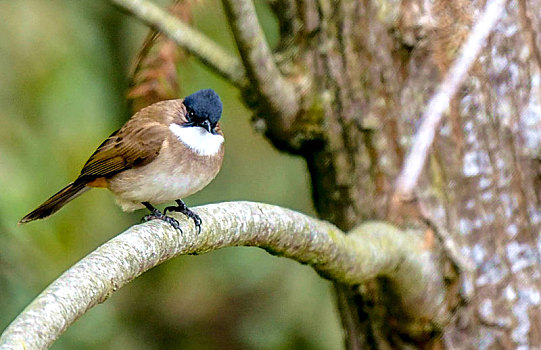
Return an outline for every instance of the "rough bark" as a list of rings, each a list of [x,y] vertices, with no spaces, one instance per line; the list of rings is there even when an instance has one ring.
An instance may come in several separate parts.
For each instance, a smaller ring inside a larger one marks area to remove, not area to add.
[[[298,82],[302,105],[293,129],[297,131],[284,148],[282,139],[275,145],[306,156],[312,178],[314,203],[320,216],[346,229],[367,218],[388,218],[403,225],[430,226],[429,232],[437,236],[434,246],[454,247],[448,254],[449,307],[456,311],[453,323],[431,339],[420,339],[396,330],[396,321],[388,311],[390,297],[380,281],[369,284],[359,293],[338,287],[338,297],[349,348],[386,348],[438,346],[457,348],[498,346],[508,348],[523,346],[541,347],[541,311],[539,161],[541,126],[541,104],[539,35],[541,7],[536,1],[510,1],[479,61],[471,71],[459,94],[453,98],[413,197],[394,212],[386,212],[392,192],[392,187],[428,99],[451,65],[484,3],[479,1],[402,1],[399,5],[389,1],[275,1],[274,7],[291,9],[283,19],[293,25],[282,24],[282,43],[275,54],[282,70],[292,81]],[[276,140],[273,132],[266,132],[269,139]]]

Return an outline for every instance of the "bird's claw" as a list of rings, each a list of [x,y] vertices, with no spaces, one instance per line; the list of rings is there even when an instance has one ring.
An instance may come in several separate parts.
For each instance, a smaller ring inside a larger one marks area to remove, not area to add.
[[[194,222],[195,226],[197,229],[199,235],[201,232],[201,227],[202,221],[200,217],[196,214],[192,212],[195,215],[192,218]]]
[[[142,221],[146,222],[152,220],[160,220],[164,221],[172,226],[177,230],[179,230],[182,234],[182,230],[178,221],[174,218],[166,215],[159,212],[154,212],[154,213],[147,215],[142,218]]]
[[[199,234],[201,233],[201,229],[202,219],[197,214],[190,210],[191,209],[186,208],[186,210],[182,212],[184,214],[190,218],[194,221],[194,224],[197,230],[198,235]]]
[[[201,232],[201,228],[202,220],[199,215],[198,215],[188,208],[183,201],[179,200],[175,201],[177,202],[178,206],[169,206],[164,209],[164,214],[165,214],[169,211],[173,211],[182,213],[187,216],[193,220],[198,234],[202,233]]]

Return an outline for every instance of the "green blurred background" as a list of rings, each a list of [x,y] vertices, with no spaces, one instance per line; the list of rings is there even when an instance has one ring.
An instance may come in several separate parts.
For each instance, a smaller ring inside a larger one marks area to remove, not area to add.
[[[74,178],[87,158],[106,136],[123,124],[130,115],[125,98],[130,64],[148,30],[137,21],[122,13],[105,1],[34,0],[0,1],[0,194],[0,330],[4,328],[37,294],[66,269],[101,244],[140,220],[146,212],[122,213],[106,190],[92,190],[50,218],[22,226],[15,225],[20,218]],[[105,303],[94,308],[73,325],[52,348],[60,349],[341,349],[341,333],[329,282],[320,278],[309,268],[283,258],[276,258],[257,248],[226,249],[201,256],[178,257],[148,272],[116,293]],[[262,136],[255,133],[249,122],[250,114],[241,103],[237,91],[193,59],[188,59],[178,67],[183,96],[207,86],[214,88],[222,97],[224,104],[223,128],[226,135],[226,155],[221,173],[205,190],[187,199],[189,205],[235,200],[251,200],[275,204],[312,214],[308,173],[303,160],[276,151]],[[236,53],[220,2],[213,0],[199,0],[193,8],[194,25],[232,52]],[[271,46],[277,42],[277,25],[265,1],[256,1],[258,12]]]

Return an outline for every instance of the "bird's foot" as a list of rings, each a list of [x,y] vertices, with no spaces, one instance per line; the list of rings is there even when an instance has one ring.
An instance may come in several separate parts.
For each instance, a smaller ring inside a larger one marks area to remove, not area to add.
[[[169,206],[164,209],[164,214],[166,214],[168,210],[169,211],[181,212],[193,220],[196,228],[198,232],[198,235],[201,231],[201,226],[202,222],[201,218],[197,214],[190,210],[182,200],[178,199],[177,201],[176,199],[177,206]]]
[[[164,210],[164,213],[160,212],[158,209],[153,207],[153,206],[146,202],[143,203],[152,213],[143,217],[141,221],[146,222],[152,220],[161,220],[167,222],[177,230],[178,230],[182,233],[179,223],[177,220],[171,217],[166,215]]]
[[[177,220],[160,212],[156,212],[158,213],[154,213],[144,216],[141,220],[145,222],[152,220],[156,220],[155,219],[164,221],[168,223],[176,229],[180,231],[182,233],[179,223]]]

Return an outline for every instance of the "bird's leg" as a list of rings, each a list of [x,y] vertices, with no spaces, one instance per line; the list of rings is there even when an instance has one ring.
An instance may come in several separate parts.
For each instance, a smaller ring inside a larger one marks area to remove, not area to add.
[[[197,228],[199,234],[201,231],[201,227],[202,221],[200,217],[195,213],[189,209],[186,205],[181,199],[174,200],[177,204],[177,206],[169,206],[164,209],[164,213],[167,213],[167,211],[173,211],[180,212],[184,214],[193,220],[196,228]]]
[[[166,215],[165,214],[165,210],[164,213],[163,213],[153,206],[148,202],[142,202],[142,203],[147,209],[151,211],[151,214],[147,215],[142,218],[142,221],[149,221],[155,219],[162,220],[168,223],[176,229],[180,231],[182,234],[182,231],[179,224],[177,220],[173,218]]]

